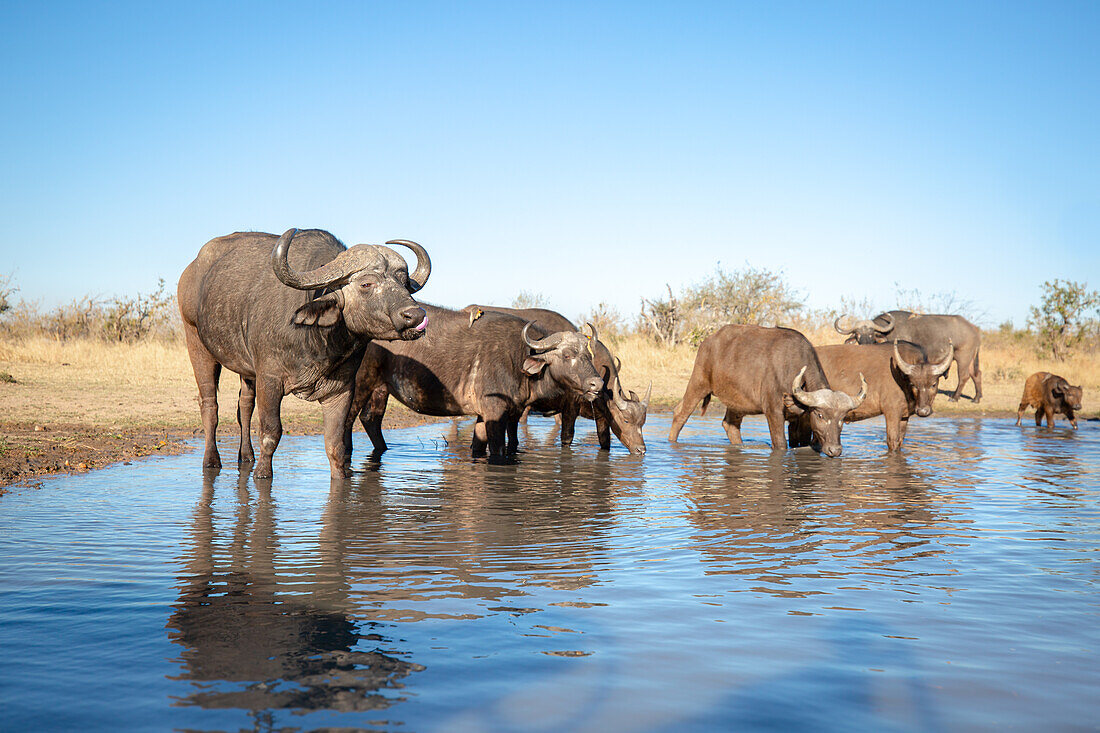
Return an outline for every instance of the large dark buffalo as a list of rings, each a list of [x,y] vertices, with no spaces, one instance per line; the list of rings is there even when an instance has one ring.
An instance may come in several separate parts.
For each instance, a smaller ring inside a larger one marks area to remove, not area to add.
[[[958,375],[958,383],[949,401],[957,401],[966,382],[973,378],[975,389],[974,403],[980,403],[982,395],[981,375],[979,354],[981,341],[981,330],[962,316],[941,314],[916,314],[901,309],[880,314],[870,321],[856,321],[847,326],[842,326],[839,318],[833,323],[838,332],[849,336],[847,341],[865,344],[897,340],[911,342],[921,347],[930,359],[938,360],[952,348]]]
[[[1018,409],[1016,425],[1020,425],[1022,416],[1028,407],[1036,408],[1035,422],[1038,427],[1045,415],[1048,429],[1053,427],[1055,414],[1060,413],[1066,416],[1075,431],[1078,427],[1075,411],[1081,410],[1083,394],[1082,386],[1071,386],[1066,379],[1058,375],[1043,371],[1032,374],[1026,381],[1022,397]]]
[[[252,462],[254,455],[248,433],[254,405],[258,403],[261,447],[253,476],[268,479],[272,473],[271,460],[282,434],[280,411],[282,398],[288,393],[322,403],[326,451],[334,478],[349,474],[351,435],[346,428],[359,356],[367,339],[415,339],[423,335],[427,323],[424,310],[409,296],[424,286],[432,268],[427,252],[418,244],[404,240],[388,241],[411,248],[417,255],[417,268],[410,277],[405,261],[389,247],[362,244],[347,248],[326,230],[291,230],[280,236],[256,232],[241,232],[210,240],[180,277],[177,296],[189,353],[198,386],[205,439],[204,467],[218,467],[222,464],[216,444],[218,379],[223,366],[242,376],[238,415],[242,438],[238,462]]]
[[[704,414],[712,395],[718,397],[727,407],[722,424],[732,445],[741,445],[740,425],[745,415],[763,413],[767,419],[773,450],[785,448],[784,423],[807,413],[814,441],[827,456],[839,456],[842,452],[840,437],[844,418],[863,403],[868,390],[865,381],[856,397],[832,389],[813,347],[800,332],[785,328],[769,328],[747,325],[727,325],[705,339],[700,346],[684,397],[675,410],[669,435],[670,442],[676,442],[680,431],[697,404],[702,400]]]
[[[891,344],[875,344],[867,346],[848,344],[815,347],[831,388],[843,391],[852,391],[860,387],[859,376],[866,377],[867,396],[861,405],[846,415],[845,422],[855,422],[880,415],[884,415],[888,450],[901,448],[910,416],[931,416],[939,381],[950,366],[952,356],[949,351],[939,363],[928,363],[922,349],[913,344],[895,342]],[[811,435],[805,414],[792,431],[792,442],[808,445]]]
[[[435,416],[476,415],[478,420],[474,430],[473,455],[483,455],[487,445],[491,456],[498,459],[506,453],[506,437],[514,449],[516,424],[524,409],[537,402],[559,400],[569,391],[589,401],[595,400],[604,386],[592,363],[587,337],[575,331],[548,333],[513,315],[489,312],[472,322],[469,313],[423,304],[432,327],[424,338],[413,342],[373,342],[367,346],[356,376],[356,391],[347,429],[357,413],[377,453],[387,449],[380,427],[390,394],[414,411]]]
[[[541,402],[532,406],[537,412],[559,413],[561,417],[561,444],[567,446],[572,444],[578,415],[595,421],[598,441],[602,450],[610,450],[610,433],[613,432],[623,445],[634,454],[641,455],[646,451],[642,430],[646,420],[652,384],[643,399],[634,392],[623,389],[621,384],[618,365],[607,346],[600,340],[592,342],[592,361],[605,386],[596,400],[589,402],[572,393],[562,393],[563,400],[555,402]],[[471,315],[471,323],[486,312],[507,313],[535,323],[545,331],[578,331],[573,323],[556,311],[540,308],[518,309],[493,306],[469,305],[463,310]]]

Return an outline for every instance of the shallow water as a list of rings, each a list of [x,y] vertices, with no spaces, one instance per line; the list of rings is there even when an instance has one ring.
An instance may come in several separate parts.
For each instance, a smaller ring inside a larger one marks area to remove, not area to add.
[[[656,415],[647,427],[648,455],[599,454],[587,422],[571,451],[556,446],[552,420],[533,419],[519,464],[494,467],[468,459],[469,427],[438,424],[388,434],[391,449],[378,466],[363,460],[366,437],[356,433],[357,476],[331,484],[320,437],[285,438],[276,455],[274,481],[257,483],[234,469],[203,477],[201,451],[42,482],[0,498],[0,726],[7,730],[183,730],[658,731],[751,729],[916,730],[1095,728],[1100,717],[1097,563],[1100,424],[1083,422],[1081,430],[1017,428],[1009,420],[935,418],[914,422],[903,455],[886,455],[880,420],[845,428],[845,456],[828,460],[806,449],[771,455],[763,422],[745,421],[746,449],[730,449],[717,422],[692,419],[675,447],[664,441],[668,420]]]

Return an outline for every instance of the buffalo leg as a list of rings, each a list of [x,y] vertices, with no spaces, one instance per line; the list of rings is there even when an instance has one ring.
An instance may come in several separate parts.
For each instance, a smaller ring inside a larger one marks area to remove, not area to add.
[[[570,446],[573,441],[575,433],[575,426],[578,415],[577,406],[570,402],[560,413],[561,424],[560,437],[562,447]]]
[[[611,435],[610,422],[607,416],[598,412],[595,416],[596,432],[600,450],[609,451],[611,448]]]
[[[284,395],[282,381],[276,378],[266,378],[258,376],[256,380],[256,400],[259,413],[260,456],[253,473],[254,478],[267,479],[272,478],[272,457],[280,441],[282,433],[281,416],[281,403]]]
[[[1076,420],[1075,414],[1072,409],[1067,407],[1065,412],[1065,416],[1067,417],[1075,431],[1078,427],[1077,418]]]
[[[221,366],[201,342],[194,327],[185,323],[184,328],[188,351],[199,392],[200,410],[205,439],[205,446],[203,464],[203,468],[220,468],[222,464],[216,442],[216,434],[218,423],[218,406],[217,395]]]
[[[1035,418],[1035,423],[1037,427],[1041,427],[1044,414],[1042,406],[1038,406],[1036,410],[1034,418]]]
[[[899,448],[901,447],[901,443],[903,443],[907,433],[907,429],[909,424],[909,417],[902,417],[899,422]]]
[[[242,376],[238,404],[237,418],[241,433],[240,438],[240,446],[238,456],[238,464],[253,463],[255,459],[251,438],[251,423],[255,402],[255,381]]]
[[[765,416],[768,424],[773,451],[785,450],[787,446],[785,434],[785,421],[782,406],[765,411]]]
[[[1030,405],[1026,402],[1021,402],[1018,408],[1016,424],[1018,426],[1022,425],[1021,424],[1022,417],[1026,410]]]
[[[508,454],[514,454],[518,453],[518,428],[521,417],[511,418],[507,419],[507,445],[506,450]]]
[[[325,451],[330,463],[330,477],[335,478],[342,478],[350,476],[350,462],[351,458],[346,439],[349,412],[354,394],[349,390],[332,396],[320,401],[322,407]]]
[[[1045,416],[1048,429],[1053,427],[1054,425],[1055,416],[1053,408],[1044,404],[1043,409]]]
[[[473,457],[481,457],[485,456],[488,441],[487,430],[483,417],[479,416],[476,421],[473,430],[473,435],[471,441],[471,453]]]
[[[975,394],[974,403],[980,403],[982,396],[982,385],[980,363],[980,356],[977,350],[971,363],[971,376],[975,386]]]
[[[683,398],[675,409],[668,437],[669,442],[677,442],[678,436],[687,420],[701,400],[709,394],[709,387],[705,384],[705,380],[694,371],[690,379]]]
[[[386,451],[388,447],[384,439],[381,426],[388,403],[388,387],[384,384],[376,387],[369,392],[368,403],[359,414],[360,421],[372,444],[374,453],[379,454]],[[354,413],[349,418],[354,421]]]
[[[734,446],[741,446],[743,443],[741,433],[741,427],[743,416],[735,413],[731,410],[727,409],[723,418],[722,425],[729,441]]]
[[[900,416],[896,414],[888,414],[884,413],[887,446],[889,451],[895,451],[900,449],[903,441],[902,424]]]

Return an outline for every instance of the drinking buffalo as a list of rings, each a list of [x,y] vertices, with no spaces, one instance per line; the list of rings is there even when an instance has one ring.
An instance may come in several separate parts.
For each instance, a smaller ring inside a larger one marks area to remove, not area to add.
[[[345,430],[359,356],[367,339],[416,339],[422,335],[427,323],[424,310],[409,296],[424,286],[432,265],[422,246],[405,240],[391,240],[416,252],[418,266],[410,277],[405,261],[389,247],[362,244],[347,248],[328,231],[290,229],[281,236],[256,232],[241,232],[210,240],[179,278],[178,299],[188,350],[198,386],[205,439],[204,467],[218,467],[222,464],[216,444],[218,379],[223,366],[242,376],[238,416],[242,438],[237,461],[244,463],[254,459],[249,430],[254,405],[258,402],[261,440],[260,456],[253,475],[268,479],[272,473],[271,460],[282,433],[280,410],[282,398],[288,393],[321,403],[324,419],[325,446],[334,478],[349,473],[351,435]]]
[[[432,327],[422,340],[407,342],[373,342],[367,346],[356,376],[355,398],[347,429],[357,413],[377,453],[387,449],[380,426],[390,394],[417,413],[440,416],[477,415],[472,454],[483,455],[487,444],[491,457],[504,456],[506,432],[514,450],[516,424],[525,407],[537,402],[563,399],[563,393],[572,393],[591,402],[604,386],[592,363],[585,336],[575,331],[548,333],[515,316],[501,313],[486,313],[471,324],[469,313],[423,304]]]
[[[1033,374],[1026,380],[1022,397],[1018,410],[1016,425],[1020,425],[1021,419],[1026,409],[1033,406],[1036,410],[1035,421],[1037,426],[1041,425],[1043,416],[1045,415],[1048,428],[1053,427],[1055,414],[1060,413],[1066,416],[1075,430],[1078,426],[1075,412],[1081,409],[1083,393],[1081,386],[1072,386],[1061,376],[1041,371]]]
[[[880,415],[884,415],[888,450],[897,450],[902,446],[910,416],[931,416],[939,381],[949,368],[952,356],[949,351],[939,363],[929,363],[921,349],[912,343],[866,345],[848,344],[815,347],[830,386],[838,390],[851,391],[859,387],[857,374],[866,378],[867,396],[861,405],[846,415],[845,422],[855,422]],[[794,442],[808,444],[810,436],[806,416],[802,416],[792,434],[797,435]]]
[[[595,401],[589,402],[572,393],[562,393],[563,400],[555,402],[542,401],[532,406],[537,412],[559,413],[561,417],[561,443],[566,446],[571,445],[575,431],[575,423],[578,415],[595,421],[598,441],[601,449],[610,450],[610,432],[614,434],[627,449],[638,455],[644,454],[646,449],[642,431],[645,422],[652,385],[641,400],[635,392],[623,389],[619,377],[619,367],[606,345],[598,340],[592,342],[592,361],[605,386]],[[574,324],[556,311],[538,308],[519,309],[491,306],[470,305],[463,310],[471,315],[471,324],[485,312],[507,313],[535,323],[546,331],[576,331]]]
[[[949,401],[957,401],[966,382],[973,378],[975,389],[974,403],[980,403],[982,395],[980,357],[981,331],[963,316],[938,314],[921,315],[899,309],[880,314],[870,321],[858,321],[847,328],[840,326],[840,319],[833,323],[839,333],[849,334],[849,341],[855,339],[857,343],[864,344],[894,340],[911,342],[922,348],[930,359],[938,360],[951,349],[958,373],[958,383]]]
[[[668,439],[674,443],[694,407],[702,400],[704,414],[712,395],[717,396],[727,407],[722,424],[732,445],[741,445],[740,425],[745,415],[763,413],[767,419],[773,450],[780,450],[786,443],[783,432],[784,422],[794,420],[808,412],[809,427],[815,442],[827,456],[839,456],[842,452],[840,437],[844,418],[863,403],[868,385],[861,379],[860,393],[855,397],[832,389],[812,345],[800,332],[784,328],[769,328],[747,325],[726,325],[705,339],[700,346],[684,397],[675,410]]]

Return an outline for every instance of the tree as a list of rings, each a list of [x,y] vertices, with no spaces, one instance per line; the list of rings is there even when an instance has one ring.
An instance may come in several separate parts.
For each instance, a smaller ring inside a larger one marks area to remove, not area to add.
[[[1064,361],[1070,352],[1096,325],[1095,320],[1086,316],[1090,311],[1097,312],[1100,301],[1100,292],[1087,290],[1087,283],[1056,279],[1042,283],[1043,292],[1040,306],[1031,306],[1028,324],[1038,335],[1041,349],[1050,353],[1057,360]]]
[[[523,290],[513,299],[511,307],[517,309],[544,308],[548,308],[548,302],[545,296],[541,293]]]
[[[0,276],[0,315],[12,308],[11,298],[19,290],[13,283],[13,275]]]

